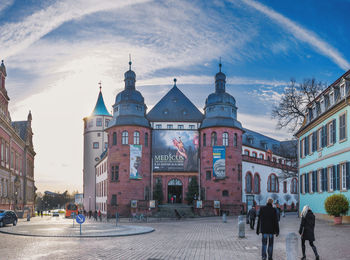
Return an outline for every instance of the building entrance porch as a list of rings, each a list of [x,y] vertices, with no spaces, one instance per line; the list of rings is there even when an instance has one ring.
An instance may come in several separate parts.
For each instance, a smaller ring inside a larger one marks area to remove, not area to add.
[[[168,182],[168,203],[182,203],[183,199],[183,186],[182,182],[178,179],[173,179]]]

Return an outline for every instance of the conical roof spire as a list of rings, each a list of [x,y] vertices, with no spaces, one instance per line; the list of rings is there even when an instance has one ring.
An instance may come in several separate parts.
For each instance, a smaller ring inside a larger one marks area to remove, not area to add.
[[[107,116],[112,116],[108,111],[106,108],[103,97],[102,92],[101,82],[99,83],[100,87],[99,86],[100,90],[96,104],[94,109],[91,115],[92,116],[102,115]]]

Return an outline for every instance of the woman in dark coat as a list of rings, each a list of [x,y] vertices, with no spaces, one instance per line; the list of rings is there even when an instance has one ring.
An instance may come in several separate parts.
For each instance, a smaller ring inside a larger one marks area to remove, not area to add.
[[[301,235],[302,248],[302,252],[303,256],[301,259],[304,260],[306,259],[305,250],[305,241],[308,240],[310,245],[314,252],[316,257],[316,260],[319,260],[319,256],[317,252],[317,250],[314,244],[313,245],[313,241],[315,241],[314,231],[315,223],[315,217],[308,205],[305,205],[302,212],[302,217],[300,226],[299,230],[299,234]]]

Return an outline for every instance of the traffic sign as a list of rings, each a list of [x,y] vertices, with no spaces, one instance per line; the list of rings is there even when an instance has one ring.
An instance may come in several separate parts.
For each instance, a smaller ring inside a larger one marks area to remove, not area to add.
[[[76,222],[79,224],[81,224],[85,222],[85,216],[81,214],[80,214],[76,216]]]

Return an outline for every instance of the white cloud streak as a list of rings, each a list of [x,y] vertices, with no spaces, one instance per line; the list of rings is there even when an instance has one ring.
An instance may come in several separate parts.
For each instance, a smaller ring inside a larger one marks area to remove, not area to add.
[[[300,25],[288,18],[268,7],[258,2],[250,0],[243,0],[244,3],[260,12],[264,14],[279,25],[289,32],[295,37],[299,40],[307,43],[320,53],[328,57],[329,58],[342,69],[346,70],[350,69],[350,64],[343,56],[339,51],[323,40],[317,35],[313,32],[309,30],[304,28]]]
[[[38,11],[27,17],[22,22],[4,24],[0,29],[0,45],[5,53],[1,54],[6,58],[23,50],[44,36],[64,23],[71,20],[80,18],[86,15],[101,11],[125,7],[131,5],[147,2],[148,0],[125,1],[121,0],[117,1],[101,0],[102,1],[86,0],[72,1],[66,0],[68,1],[59,1],[43,10]],[[4,9],[8,5],[3,5]]]

